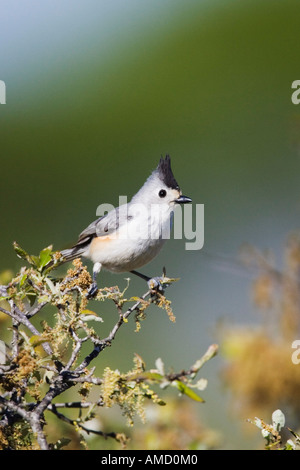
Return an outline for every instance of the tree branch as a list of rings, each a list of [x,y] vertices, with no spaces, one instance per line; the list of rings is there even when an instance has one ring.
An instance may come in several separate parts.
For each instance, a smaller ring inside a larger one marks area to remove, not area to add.
[[[146,298],[154,292],[152,290],[148,290],[141,298],[142,299],[138,301],[132,306],[123,314],[120,314],[119,319],[112,329],[108,336],[101,340],[94,340],[95,344],[93,351],[88,355],[85,358],[80,365],[76,368],[75,372],[81,373],[100,353],[108,346],[109,346],[114,339],[118,331],[122,325],[135,310],[138,310],[139,307]]]

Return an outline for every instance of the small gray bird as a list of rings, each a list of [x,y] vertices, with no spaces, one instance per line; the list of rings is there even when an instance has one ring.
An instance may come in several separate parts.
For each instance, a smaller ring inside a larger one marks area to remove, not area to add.
[[[63,262],[72,260],[82,256],[92,260],[93,264],[93,282],[87,296],[93,297],[98,290],[96,278],[102,268],[114,272],[130,272],[141,277],[149,283],[153,280],[135,270],[151,261],[159,252],[168,236],[172,221],[173,212],[176,204],[183,204],[193,202],[189,197],[183,196],[171,169],[170,158],[167,154],[165,158],[161,158],[157,167],[152,173],[141,188],[133,197],[129,203],[122,205],[91,223],[79,236],[77,243],[72,248],[61,251]],[[159,282],[155,283],[159,288]]]

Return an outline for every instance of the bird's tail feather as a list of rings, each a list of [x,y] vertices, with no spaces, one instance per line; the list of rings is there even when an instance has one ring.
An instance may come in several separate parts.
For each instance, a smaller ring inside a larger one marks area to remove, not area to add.
[[[65,263],[66,262],[71,261],[82,256],[86,250],[86,247],[80,246],[77,245],[69,249],[67,249],[60,251],[61,256],[58,262],[53,259],[47,264],[47,269],[50,268],[57,267]]]
[[[73,248],[63,250],[60,252],[63,258],[62,263],[67,262],[75,259],[81,257],[84,252],[86,251],[86,247],[74,246],[76,247],[71,247]]]

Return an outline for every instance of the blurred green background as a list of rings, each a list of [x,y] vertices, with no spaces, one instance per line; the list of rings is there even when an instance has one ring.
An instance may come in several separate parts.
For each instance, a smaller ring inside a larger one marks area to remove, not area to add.
[[[291,103],[292,82],[300,78],[299,1],[260,1],[140,0],[85,0],[43,0],[0,0],[0,79],[6,81],[7,105],[0,105],[1,201],[1,269],[17,270],[21,265],[11,247],[14,239],[29,252],[36,253],[50,244],[60,250],[76,240],[78,234],[95,218],[97,206],[105,201],[117,205],[119,195],[132,196],[156,166],[160,155],[171,154],[174,174],[184,193],[205,206],[205,246],[201,251],[185,251],[184,240],[169,240],[159,257],[143,270],[146,274],[159,275],[164,265],[169,275],[182,279],[168,291],[177,320],[174,326],[160,310],[153,308],[139,334],[135,334],[133,321],[121,331],[113,347],[99,358],[100,367],[110,364],[126,371],[131,366],[133,353],[138,352],[152,368],[157,357],[176,370],[190,366],[212,342],[218,342],[217,325],[225,319],[243,324],[256,322],[250,295],[251,276],[224,261],[235,257],[243,243],[250,243],[262,249],[273,249],[280,263],[282,247],[288,233],[297,228],[300,211],[299,180],[299,108]],[[207,404],[197,406],[202,420],[209,426],[224,433],[224,448],[244,448],[246,442],[240,432],[241,418],[232,413],[220,377],[222,359],[221,354],[206,366],[203,375],[209,379],[208,389],[203,394]],[[125,285],[124,276],[101,273],[101,283]],[[131,288],[136,295],[143,293],[145,284],[139,279],[132,279]],[[100,313],[109,321],[109,310]]]

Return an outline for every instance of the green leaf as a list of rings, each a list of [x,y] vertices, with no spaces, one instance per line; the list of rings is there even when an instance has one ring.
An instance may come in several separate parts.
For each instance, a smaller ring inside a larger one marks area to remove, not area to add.
[[[61,437],[57,442],[53,444],[53,449],[55,450],[59,450],[63,448],[64,446],[68,445],[71,441],[72,440],[64,437]]]
[[[38,268],[39,264],[39,257],[34,255],[29,255],[31,260],[32,260],[32,265],[37,268]]]
[[[39,263],[39,258],[35,256],[31,255],[30,255],[23,249],[20,246],[17,242],[13,242],[13,247],[15,251],[17,254],[17,256],[25,260],[31,265],[35,267],[38,267]]]
[[[38,335],[34,335],[30,337],[29,344],[30,342],[31,346],[36,347],[46,342],[47,342],[47,340]]]
[[[287,442],[284,448],[284,450],[295,450],[295,448],[291,443]]]
[[[154,402],[160,406],[165,406],[168,404],[161,399],[157,400],[156,402]]]
[[[21,287],[23,286],[25,281],[26,281],[27,277],[27,276],[26,272],[21,278],[19,285]]]
[[[95,317],[99,316],[93,311],[88,309],[85,309],[81,311],[81,314],[86,315],[94,315]]]
[[[155,372],[151,372],[145,371],[143,372],[130,374],[127,378],[131,381],[139,381],[148,380],[153,381],[159,383],[166,379],[160,374]]]
[[[25,250],[24,250],[19,246],[17,242],[14,242],[13,245],[13,247],[17,254],[17,256],[23,259],[27,260],[28,256],[29,256]]]
[[[49,246],[41,251],[39,255],[39,269],[41,270],[51,261],[52,257],[52,246]]]
[[[29,302],[31,307],[32,307],[37,299],[37,294],[34,292],[29,291],[28,293],[27,291],[26,297]]]
[[[201,402],[204,403],[204,400],[189,387],[186,384],[179,380],[175,380],[177,381],[173,381],[172,384],[177,387],[179,391],[195,401]]]

